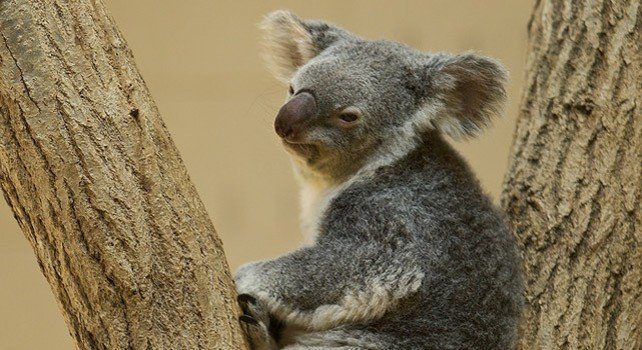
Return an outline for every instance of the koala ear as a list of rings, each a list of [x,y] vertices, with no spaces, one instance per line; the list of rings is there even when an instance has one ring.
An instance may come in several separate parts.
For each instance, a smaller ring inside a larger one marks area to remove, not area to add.
[[[507,72],[499,62],[494,59],[470,53],[459,55],[437,55],[432,57],[433,61],[430,71],[431,88],[440,106],[433,114],[431,122],[436,128],[455,139],[459,139],[476,136],[483,129],[489,125],[494,117],[499,116],[502,112],[506,94],[504,85],[507,79]]]
[[[283,10],[279,10],[267,14],[259,26],[264,33],[265,56],[269,67],[277,79],[287,83],[299,67],[303,65],[339,39],[349,37],[348,33],[343,30],[320,21],[303,21],[290,12]]]

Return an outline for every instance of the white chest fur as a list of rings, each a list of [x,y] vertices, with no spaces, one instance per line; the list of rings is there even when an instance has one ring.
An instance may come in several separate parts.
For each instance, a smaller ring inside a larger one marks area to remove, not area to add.
[[[301,213],[300,217],[301,223],[301,227],[306,243],[312,243],[317,235],[320,221],[325,211],[332,200],[344,187],[340,185],[329,185],[320,181],[313,181],[309,179],[301,179],[301,186],[300,199]]]

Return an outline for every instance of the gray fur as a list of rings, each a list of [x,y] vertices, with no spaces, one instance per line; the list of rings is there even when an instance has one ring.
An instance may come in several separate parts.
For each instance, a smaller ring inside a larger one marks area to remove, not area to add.
[[[456,137],[474,136],[502,109],[506,73],[497,61],[472,54],[456,55],[423,53],[395,42],[364,40],[334,26],[316,21],[303,21],[288,12],[278,11],[265,17],[270,62],[280,80],[290,81],[296,94],[303,89],[315,96],[319,114],[307,122],[304,143],[288,147],[304,190],[314,194],[304,202],[304,208],[313,207],[312,231],[316,234],[312,244],[272,260],[246,264],[236,272],[237,291],[259,299],[252,309],[244,306],[248,317],[262,318],[263,330],[248,332],[255,349],[514,349],[520,311],[522,307],[520,265],[515,243],[501,215],[486,196],[469,168],[443,138],[443,133]],[[336,113],[347,107],[356,108],[363,114],[356,128],[347,130],[335,126]],[[267,333],[274,337],[262,344],[255,343]],[[268,328],[265,313],[276,327]]]

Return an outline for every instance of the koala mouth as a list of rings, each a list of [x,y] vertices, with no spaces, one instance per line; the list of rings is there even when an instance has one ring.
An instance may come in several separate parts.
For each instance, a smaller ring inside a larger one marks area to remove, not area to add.
[[[293,142],[282,139],[282,142],[288,152],[295,155],[308,159],[314,158],[318,153],[317,147],[311,144]]]

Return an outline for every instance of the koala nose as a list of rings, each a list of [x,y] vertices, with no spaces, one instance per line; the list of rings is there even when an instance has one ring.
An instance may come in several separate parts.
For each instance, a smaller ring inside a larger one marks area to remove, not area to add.
[[[275,131],[281,138],[288,139],[294,138],[302,129],[306,121],[315,116],[317,112],[316,102],[314,96],[307,92],[303,92],[296,95],[292,98],[284,105],[280,109],[275,120]]]

